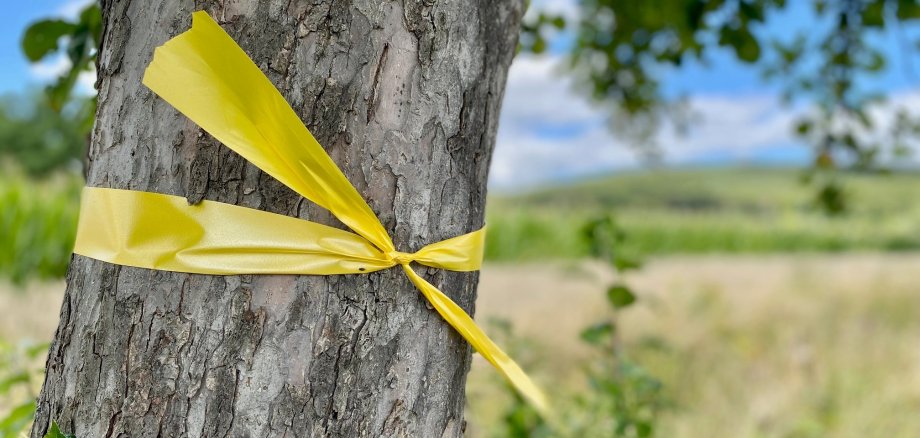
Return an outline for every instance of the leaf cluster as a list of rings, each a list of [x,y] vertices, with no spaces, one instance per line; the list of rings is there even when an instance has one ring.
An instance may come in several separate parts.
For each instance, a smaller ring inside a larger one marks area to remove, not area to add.
[[[59,19],[43,19],[29,25],[22,36],[21,45],[23,52],[30,62],[37,62],[63,52],[70,65],[66,72],[47,88],[47,94],[52,108],[59,112],[70,99],[80,73],[93,70],[98,47],[102,32],[102,19],[99,5],[94,2],[83,9],[74,21]]]
[[[580,3],[578,18],[560,24],[575,39],[567,58],[571,71],[584,94],[609,110],[612,128],[650,157],[657,157],[655,138],[662,124],[669,123],[684,129],[691,119],[684,96],[665,96],[662,86],[666,73],[692,61],[705,64],[714,53],[727,51],[738,61],[758,69],[766,81],[780,84],[786,102],[804,102],[815,110],[796,120],[791,128],[814,148],[814,160],[806,179],[817,186],[816,203],[831,214],[847,211],[846,196],[837,169],[884,170],[888,163],[907,156],[909,142],[918,139],[920,118],[902,110],[893,126],[880,126],[867,113],[886,96],[866,89],[866,83],[888,67],[890,52],[872,44],[870,36],[893,31],[901,40],[901,51],[907,58],[920,46],[920,41],[908,42],[900,26],[920,19],[920,0],[811,0],[811,12],[815,20],[800,28],[790,28],[781,35],[770,35],[763,26],[796,3],[783,0],[586,0]],[[545,23],[557,23],[560,18],[541,14],[524,25],[522,39],[540,41],[534,48],[545,47]]]

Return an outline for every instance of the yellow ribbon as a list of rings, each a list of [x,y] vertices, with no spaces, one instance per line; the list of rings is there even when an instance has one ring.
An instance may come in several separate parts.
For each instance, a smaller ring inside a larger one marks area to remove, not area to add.
[[[411,262],[454,271],[478,271],[482,260],[484,229],[425,246],[413,254],[398,252],[378,218],[267,78],[234,41],[204,11],[194,12],[192,28],[157,48],[142,83],[227,146],[298,193],[330,211],[354,233],[308,221],[209,200],[191,206],[181,197],[146,192],[85,187],[74,253],[110,263],[152,269],[214,275],[253,274],[284,274],[327,275],[368,273],[400,265],[409,278],[442,317],[506,378],[544,417],[549,417],[549,403],[536,385],[475,323],[463,309],[410,268]]]

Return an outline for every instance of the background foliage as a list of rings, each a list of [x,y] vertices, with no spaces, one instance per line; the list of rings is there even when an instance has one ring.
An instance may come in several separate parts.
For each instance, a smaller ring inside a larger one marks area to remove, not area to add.
[[[13,177],[8,175],[0,179],[0,205],[16,207],[0,209],[0,229],[4,235],[0,239],[0,278],[5,277],[20,285],[28,280],[54,279],[62,278],[68,266],[75,236],[79,205],[79,196],[83,178],[70,174],[65,174],[39,184],[31,181],[24,177]]]
[[[796,2],[781,0],[586,0],[580,2],[577,18],[536,14],[525,24],[522,48],[540,53],[549,46],[546,40],[563,28],[575,37],[567,56],[570,73],[587,97],[609,109],[613,130],[626,136],[645,155],[654,159],[657,155],[654,140],[660,126],[667,122],[683,128],[690,118],[682,96],[667,96],[663,91],[662,72],[679,68],[691,61],[705,62],[714,52],[728,50],[738,60],[760,70],[765,80],[780,85],[787,103],[805,103],[814,110],[795,121],[796,132],[813,146],[814,160],[806,180],[816,184],[815,198],[828,213],[841,213],[848,207],[839,168],[876,169],[891,164],[908,152],[918,133],[918,116],[901,110],[892,126],[882,127],[867,114],[871,107],[885,99],[884,94],[874,93],[864,87],[890,64],[883,49],[869,43],[871,36],[920,19],[920,4],[915,0],[810,0],[815,20],[800,28],[784,28],[780,36],[763,32],[762,25]],[[909,41],[904,45],[915,48],[919,41]],[[905,57],[915,50],[907,49]]]

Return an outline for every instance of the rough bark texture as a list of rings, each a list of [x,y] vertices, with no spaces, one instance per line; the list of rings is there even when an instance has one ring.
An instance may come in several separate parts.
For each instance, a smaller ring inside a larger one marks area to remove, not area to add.
[[[159,192],[242,205],[342,227],[329,213],[306,201],[208,136],[141,85],[141,76],[156,46],[188,28],[192,11],[204,8],[233,36],[279,89],[377,213],[402,251],[477,229],[483,224],[485,184],[507,70],[515,49],[522,1],[297,1],[293,0],[159,1],[103,0],[105,30],[98,65],[99,107],[90,152],[88,185]],[[123,267],[74,256],[58,327],[51,350],[32,437],[41,437],[52,419],[77,437],[131,436],[462,436],[464,387],[471,349],[427,304],[399,269],[354,276],[201,276]],[[477,274],[417,269],[471,313],[474,305]]]

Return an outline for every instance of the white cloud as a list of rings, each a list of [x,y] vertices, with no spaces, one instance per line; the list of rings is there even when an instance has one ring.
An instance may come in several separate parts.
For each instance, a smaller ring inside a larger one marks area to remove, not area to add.
[[[598,167],[610,167],[633,159],[625,148],[615,146],[604,125],[605,116],[570,90],[571,82],[557,72],[559,63],[551,58],[538,58],[523,56],[515,60],[510,69],[490,181],[497,187],[511,187],[534,184],[571,175],[594,171]],[[576,135],[546,135],[546,129],[566,132],[573,131]]]
[[[67,72],[71,67],[72,63],[63,53],[59,53],[29,66],[29,70],[33,79],[41,83],[49,83],[55,80]],[[95,0],[68,0],[59,6],[54,13],[55,16],[68,20],[74,20],[78,18],[79,14],[87,5],[91,4]],[[74,90],[75,94],[87,96],[95,94],[94,84],[96,79],[96,75],[95,71],[89,71],[87,72],[81,72],[78,76]]]
[[[579,14],[579,7],[576,0],[532,0],[528,8],[527,13],[528,18],[535,15],[540,12],[544,12],[553,15],[559,15],[569,20],[577,18]]]
[[[95,84],[97,76],[94,68],[93,70],[81,72],[78,76],[74,90],[75,93],[80,95],[91,96],[96,94]]]
[[[76,19],[81,11],[88,5],[94,2],[96,0],[69,0],[61,4],[56,11],[57,15],[65,19]]]
[[[572,90],[571,80],[559,70],[560,58],[521,56],[513,62],[509,75],[490,181],[494,188],[507,189],[638,166],[637,158],[625,143],[611,134],[604,111],[587,103],[584,97]],[[714,155],[744,161],[777,146],[796,142],[791,130],[791,121],[803,110],[783,107],[777,97],[768,95],[743,95],[737,96],[701,95],[690,98],[689,105],[697,117],[686,135],[680,135],[671,128],[664,128],[658,138],[666,163],[677,164],[699,161]]]
[[[662,145],[666,161],[673,163],[693,161],[708,153],[717,153],[726,154],[741,160],[749,159],[753,154],[777,145],[796,141],[792,133],[792,121],[802,113],[800,109],[784,107],[776,96],[762,95],[743,95],[731,96],[709,95],[692,96],[689,102],[691,109],[697,116],[686,135],[681,136],[672,129],[666,129],[659,137],[659,141]]]
[[[40,83],[48,83],[56,80],[70,69],[72,64],[70,60],[63,54],[58,54],[37,63],[31,64],[29,68],[31,76]],[[73,91],[78,95],[89,96],[96,93],[94,85],[96,78],[96,74],[95,70],[82,72],[78,75],[76,84]]]
[[[32,64],[29,67],[32,77],[41,81],[49,81],[55,79],[63,74],[71,68],[71,61],[64,55],[60,54],[44,60],[40,62]]]
[[[611,134],[604,111],[588,104],[583,96],[572,90],[572,81],[560,69],[560,57],[519,56],[511,66],[490,177],[490,185],[497,189],[513,189],[634,167],[641,164],[625,142]],[[792,133],[794,120],[806,113],[808,107],[801,105],[790,107],[783,105],[778,96],[770,94],[703,94],[690,97],[688,103],[695,116],[685,136],[666,125],[657,136],[665,164],[713,162],[748,164],[769,157],[788,163],[802,163],[810,153],[810,147]],[[885,147],[891,147],[894,142],[884,134],[890,129],[899,110],[906,109],[916,117],[920,106],[920,89],[892,93],[886,102],[870,107],[868,113],[874,122],[875,132],[862,134],[864,139],[874,140]],[[920,142],[914,141],[906,145],[914,149],[913,160],[892,162],[889,151],[884,151],[880,158],[882,162],[904,165],[920,165]]]

